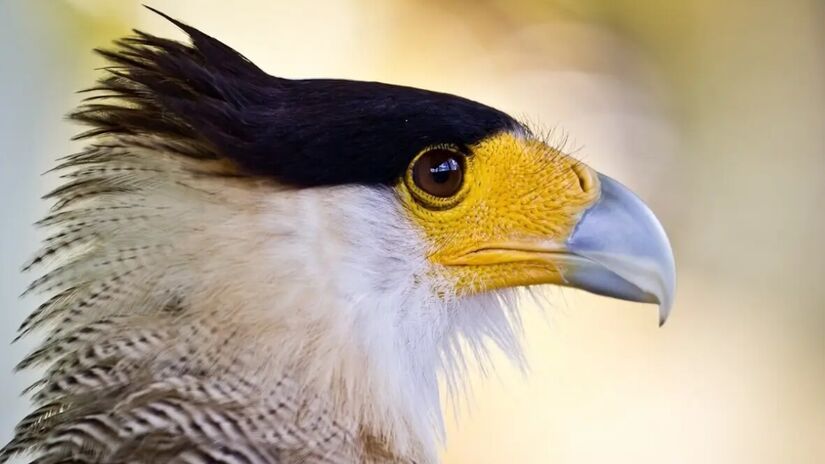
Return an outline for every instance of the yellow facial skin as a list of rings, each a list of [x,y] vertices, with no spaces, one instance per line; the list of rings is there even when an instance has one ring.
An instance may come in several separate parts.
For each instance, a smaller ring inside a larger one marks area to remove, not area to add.
[[[454,283],[458,294],[469,294],[507,287],[538,284],[562,284],[564,268],[568,261],[559,258],[563,245],[581,216],[599,197],[599,181],[594,172],[579,162],[540,141],[510,133],[500,133],[469,147],[470,153],[465,158],[463,187],[454,195],[447,198],[432,197],[413,184],[411,168],[396,187],[407,212],[424,233],[431,246],[428,258]]]

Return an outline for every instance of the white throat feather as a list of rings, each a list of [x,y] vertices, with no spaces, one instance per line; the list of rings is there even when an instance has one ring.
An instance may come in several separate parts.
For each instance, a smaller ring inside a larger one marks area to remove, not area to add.
[[[47,401],[67,392],[53,385],[67,370],[60,360],[66,352],[110,339],[126,328],[137,331],[168,330],[175,334],[129,353],[117,362],[151,367],[158,379],[198,369],[219,377],[230,372],[250,385],[249,394],[270,395],[268,386],[288,378],[303,397],[311,397],[335,419],[352,422],[359,431],[375,437],[394,455],[433,463],[442,433],[439,376],[451,391],[461,391],[469,357],[484,362],[489,341],[520,362],[519,327],[512,290],[471,297],[455,297],[453,286],[427,259],[428,243],[403,212],[391,187],[354,185],[292,189],[269,180],[222,174],[222,166],[216,161],[198,161],[154,149],[152,141],[117,137],[68,159],[64,165],[73,183],[56,191],[56,213],[41,222],[56,231],[30,266],[48,264],[51,270],[33,284],[30,290],[55,295],[24,323],[23,332],[48,324],[53,331],[44,345],[20,366],[52,362],[38,400]]]

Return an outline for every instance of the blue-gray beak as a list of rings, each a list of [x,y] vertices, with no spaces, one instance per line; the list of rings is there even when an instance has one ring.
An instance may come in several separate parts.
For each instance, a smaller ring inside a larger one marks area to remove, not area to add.
[[[567,252],[576,257],[575,262],[564,276],[568,285],[583,289],[597,294],[633,301],[658,304],[660,326],[664,323],[671,310],[675,288],[675,264],[670,244],[663,227],[648,207],[632,192],[610,177],[599,174],[601,193],[599,200],[584,213],[566,243]]]

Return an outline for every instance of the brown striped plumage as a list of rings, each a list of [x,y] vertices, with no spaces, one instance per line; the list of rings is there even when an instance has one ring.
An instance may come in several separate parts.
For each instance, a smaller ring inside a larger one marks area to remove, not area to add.
[[[264,385],[249,379],[249,370],[266,368],[256,347],[242,343],[260,335],[249,324],[218,308],[204,310],[192,306],[185,283],[172,283],[170,265],[190,263],[192,250],[175,241],[174,227],[189,233],[188,239],[199,241],[191,224],[174,224],[187,214],[181,200],[200,198],[210,210],[189,220],[238,217],[243,211],[228,201],[248,180],[216,176],[201,162],[144,150],[125,156],[112,147],[107,152],[95,147],[63,164],[72,180],[51,195],[58,201],[52,213],[38,224],[55,231],[26,268],[50,267],[26,292],[53,294],[21,324],[21,336],[35,329],[50,328],[45,341],[19,364],[18,369],[47,366],[43,378],[27,390],[37,409],[18,424],[13,440],[0,452],[0,463],[21,452],[31,452],[36,464],[77,463],[326,463],[397,461],[374,436],[351,417],[333,413],[330,401],[304,389],[288,369],[278,370],[278,376]],[[153,197],[140,200],[141,193],[152,191]],[[169,226],[169,234],[157,233],[162,226]]]
[[[244,333],[244,325],[228,326],[224,316],[194,311],[169,287],[165,293],[156,293],[163,277],[165,255],[175,252],[173,243],[158,241],[130,247],[114,238],[127,227],[134,235],[175,207],[122,202],[117,192],[146,188],[142,183],[157,179],[153,170],[134,170],[127,181],[119,176],[131,165],[126,161],[116,168],[87,169],[85,162],[70,166],[72,177],[80,180],[57,190],[58,207],[40,223],[57,231],[45,241],[45,246],[27,267],[34,267],[58,258],[60,263],[32,284],[29,291],[55,293],[22,324],[21,334],[42,327],[52,327],[47,339],[17,366],[21,369],[46,365],[48,371],[29,391],[37,409],[18,424],[14,438],[0,454],[1,462],[22,451],[36,451],[35,463],[149,463],[172,462],[191,463],[350,462],[366,460],[363,431],[355,423],[333,419],[322,399],[305,392],[287,375],[266,387],[266,392],[244,380],[243,358],[256,356],[254,350],[220,353]],[[95,192],[92,206],[70,208],[77,198]],[[163,176],[176,175],[167,168]]]

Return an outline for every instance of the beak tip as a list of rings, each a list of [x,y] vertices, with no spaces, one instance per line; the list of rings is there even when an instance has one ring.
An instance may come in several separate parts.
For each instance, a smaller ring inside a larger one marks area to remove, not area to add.
[[[675,279],[675,268],[672,255],[670,255],[668,260],[669,264],[664,272],[666,276],[665,280],[657,293],[656,301],[659,305],[658,311],[659,315],[659,327],[662,327],[670,316],[673,307],[675,288],[676,284]]]
[[[659,303],[659,327],[662,327],[669,317],[671,313],[674,301],[674,297],[676,285],[676,272],[674,258],[672,252],[669,252],[667,258],[667,263],[664,269],[664,273],[666,277],[664,287],[662,290],[662,297]],[[669,240],[666,248],[670,249]]]
[[[670,310],[670,306],[660,305],[659,310],[659,323],[658,325],[661,329],[669,317]]]

